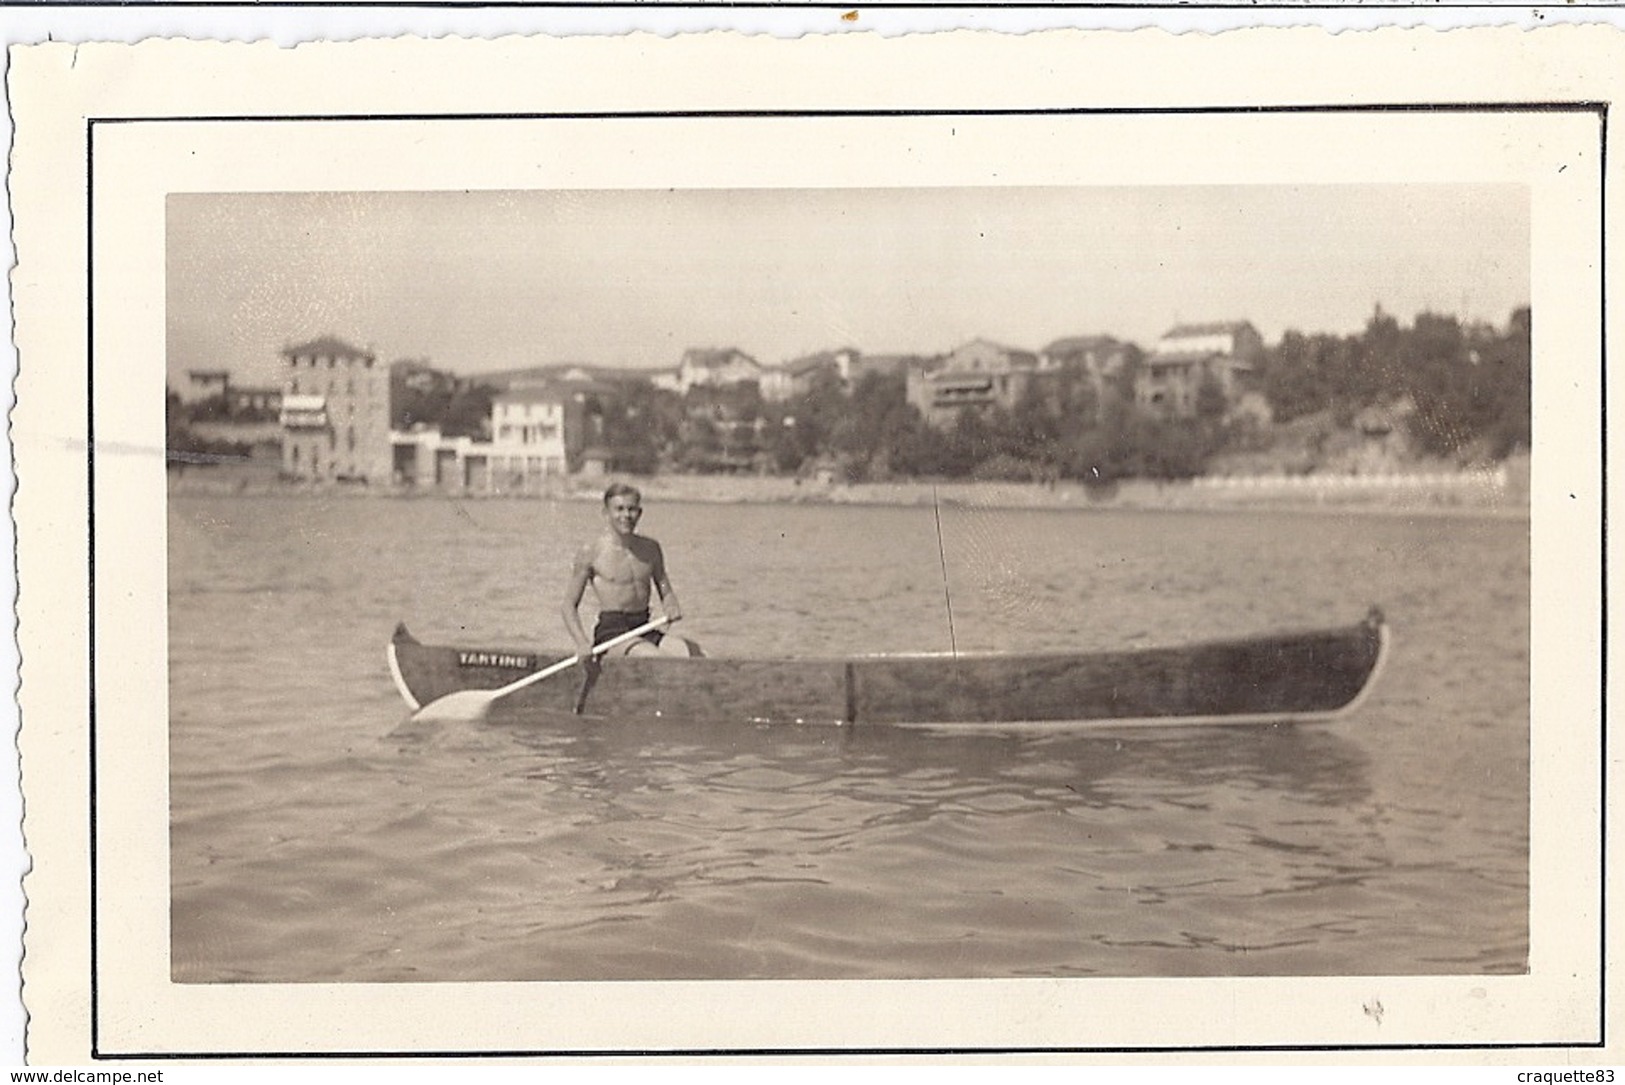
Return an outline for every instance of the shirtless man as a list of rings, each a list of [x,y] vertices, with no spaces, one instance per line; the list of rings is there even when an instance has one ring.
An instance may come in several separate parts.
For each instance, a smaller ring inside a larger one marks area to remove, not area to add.
[[[651,589],[658,592],[665,615],[674,623],[681,618],[681,608],[668,576],[661,547],[654,539],[635,533],[642,512],[640,491],[621,482],[607,488],[603,498],[606,531],[580,549],[574,560],[565,595],[561,616],[584,662],[590,661],[591,647],[649,622]],[[676,655],[697,654],[685,639],[652,631],[619,647],[621,653],[661,651]],[[599,603],[600,615],[590,640],[581,621],[578,608],[590,582]]]

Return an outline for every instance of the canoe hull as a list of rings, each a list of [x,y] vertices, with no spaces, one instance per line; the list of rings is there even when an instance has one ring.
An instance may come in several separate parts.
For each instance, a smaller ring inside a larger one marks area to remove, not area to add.
[[[848,659],[773,659],[679,658],[645,655],[608,658],[583,703],[584,715],[609,718],[732,719],[752,722],[911,726],[1024,726],[1244,724],[1332,719],[1353,711],[1371,688],[1385,656],[1390,635],[1376,611],[1363,622],[1335,629],[1263,636],[1179,647],[1082,654],[868,656]],[[390,666],[401,694],[413,709],[460,689],[498,689],[570,653],[422,645],[401,625],[388,648]],[[499,701],[503,714],[573,715],[583,689],[579,670],[528,686]]]

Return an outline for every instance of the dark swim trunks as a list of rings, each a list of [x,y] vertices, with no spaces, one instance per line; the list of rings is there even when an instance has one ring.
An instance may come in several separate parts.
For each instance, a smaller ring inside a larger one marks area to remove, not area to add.
[[[633,630],[650,622],[650,613],[648,609],[634,612],[610,610],[601,612],[599,616],[593,632],[593,642],[595,646],[615,637]],[[640,638],[658,646],[663,636],[659,629],[643,634]]]

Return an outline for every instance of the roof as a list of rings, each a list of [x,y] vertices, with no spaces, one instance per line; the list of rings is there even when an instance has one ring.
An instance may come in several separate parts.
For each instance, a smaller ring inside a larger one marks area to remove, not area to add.
[[[663,373],[675,372],[671,369],[650,369],[591,365],[586,363],[564,362],[518,368],[480,372],[467,375],[468,381],[501,389],[509,389],[567,382],[574,371],[580,371],[581,377],[575,383],[586,381],[604,384],[642,379],[649,380]]]
[[[1121,343],[1113,337],[1106,335],[1094,335],[1092,336],[1076,336],[1060,338],[1043,348],[1043,353],[1052,356],[1070,354],[1097,349],[1108,349],[1122,347]]]
[[[950,353],[956,354],[960,352],[980,345],[1010,356],[1018,356],[1035,357],[1034,353],[1026,349],[1014,347],[984,338],[978,337],[963,344]]]
[[[562,404],[566,399],[569,392],[565,389],[543,385],[522,385],[513,387],[492,397],[492,403],[545,403]]]
[[[1241,321],[1215,322],[1176,325],[1162,336],[1163,339],[1195,337],[1238,333],[1251,327],[1250,321]]]
[[[741,360],[759,368],[761,364],[749,355],[735,347],[724,348],[690,348],[682,355],[682,363],[707,367],[730,364]]]
[[[782,369],[794,376],[800,376],[823,369],[832,369],[837,367],[838,363],[835,355],[828,352],[823,352],[787,362]]]
[[[223,369],[190,369],[186,371],[189,378],[199,380],[229,379],[229,370]]]
[[[289,413],[311,411],[321,411],[326,409],[326,401],[324,396],[320,395],[298,394],[283,395],[282,402],[282,409]]]
[[[281,353],[286,356],[316,355],[355,358],[366,358],[375,356],[370,352],[356,347],[331,335],[326,335],[297,346],[284,347]]]

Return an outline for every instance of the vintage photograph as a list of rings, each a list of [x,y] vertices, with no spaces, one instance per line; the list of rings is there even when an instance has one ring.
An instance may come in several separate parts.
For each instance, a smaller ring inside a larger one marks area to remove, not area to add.
[[[172,193],[164,219],[171,979],[179,984],[1524,974],[1529,966],[1531,220],[1525,185],[1411,184]]]
[[[1606,110],[1618,49],[1586,35],[1329,35],[1311,31],[1214,36],[1065,34],[416,40],[287,49],[157,41],[136,48],[45,46],[16,55],[17,538],[31,1059],[943,1055],[1071,1058],[1457,1050],[1602,1043],[1606,1023],[1602,515]]]

